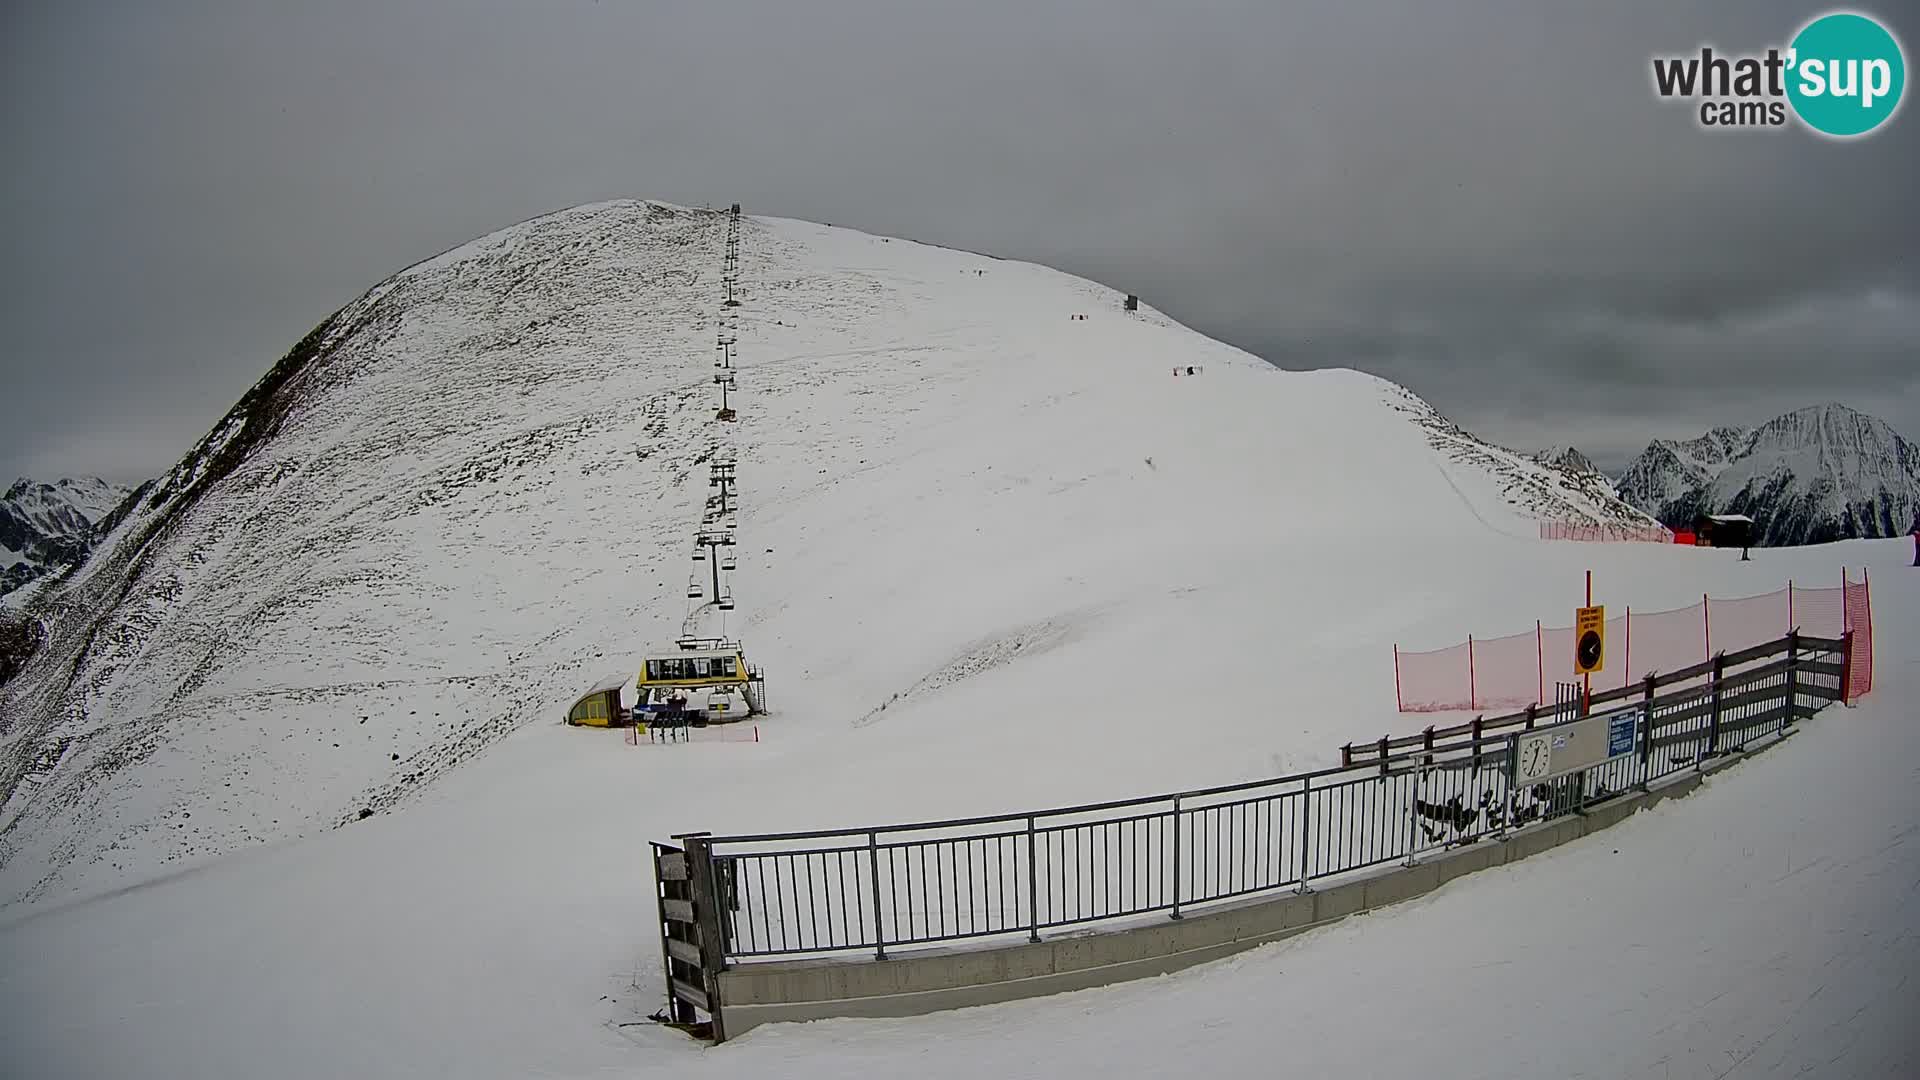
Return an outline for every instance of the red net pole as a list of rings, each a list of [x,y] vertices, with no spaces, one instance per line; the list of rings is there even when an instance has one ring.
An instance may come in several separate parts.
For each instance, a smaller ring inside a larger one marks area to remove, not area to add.
[[[1541,622],[1536,619],[1536,646],[1538,681],[1536,701],[1544,702],[1544,668],[1542,630]]]
[[[1468,641],[1470,700],[1470,709],[1477,708],[1477,688],[1474,656],[1473,637],[1469,635]]]
[[[1787,631],[1791,632],[1795,626],[1794,596],[1793,583],[1790,578],[1787,585],[1788,619]]]
[[[1582,683],[1581,714],[1585,715],[1590,710],[1591,700],[1591,673],[1583,674]],[[1593,603],[1592,588],[1592,572],[1589,568],[1585,574],[1586,606],[1591,607]],[[1575,632],[1577,642],[1578,628],[1576,624]]]
[[[1396,708],[1398,712],[1405,712],[1402,694],[1400,666],[1397,642],[1393,647],[1394,667],[1396,694]]]

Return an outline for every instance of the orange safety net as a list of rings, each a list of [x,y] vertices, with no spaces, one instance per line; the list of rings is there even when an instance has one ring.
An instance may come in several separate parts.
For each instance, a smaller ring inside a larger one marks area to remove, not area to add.
[[[1655,673],[1676,671],[1779,638],[1795,628],[1811,637],[1836,638],[1854,634],[1847,658],[1848,701],[1870,692],[1874,668],[1869,582],[1853,582],[1842,573],[1843,586],[1826,588],[1789,587],[1766,595],[1728,599],[1703,598],[1700,603],[1673,610],[1643,613],[1627,609],[1607,623],[1607,666],[1591,680],[1597,689],[1623,686]],[[1415,712],[1517,708],[1550,701],[1555,683],[1579,681],[1574,669],[1574,629],[1537,626],[1531,631],[1490,639],[1475,638],[1448,648],[1423,652],[1395,649],[1396,690],[1400,712]]]

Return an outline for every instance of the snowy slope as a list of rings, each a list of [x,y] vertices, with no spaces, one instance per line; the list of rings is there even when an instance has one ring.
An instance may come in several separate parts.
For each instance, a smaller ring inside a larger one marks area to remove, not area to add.
[[[1135,694],[1167,722],[1146,738],[1123,712],[1061,749],[1051,730],[1079,719],[1049,693],[1047,663],[996,668],[976,702],[1042,700],[1014,731],[981,710],[902,714],[800,743],[768,720],[762,744],[626,747],[618,733],[531,726],[400,809],[341,830],[256,849],[109,896],[0,910],[0,1042],[22,1074],[45,1078],[531,1077],[850,1076],[1111,1078],[1116,1076],[1729,1077],[1895,1077],[1920,1049],[1911,1021],[1919,944],[1911,893],[1919,874],[1915,636],[1920,616],[1904,541],[1877,541],[1755,555],[1640,544],[1438,547],[1417,567],[1360,537],[1343,570],[1379,569],[1337,609],[1309,600],[1288,639],[1314,662],[1283,694],[1252,680],[1247,726],[1205,711],[1166,713],[1167,693]],[[855,787],[905,809],[930,789],[965,788],[951,805],[976,812],[1013,809],[1093,790],[1119,795],[1272,769],[1275,754],[1330,764],[1330,711],[1392,725],[1391,674],[1379,663],[1390,636],[1430,603],[1485,626],[1552,603],[1578,604],[1582,569],[1592,564],[1601,600],[1673,605],[1691,590],[1735,596],[1782,577],[1822,580],[1837,561],[1871,566],[1880,650],[1876,691],[1858,709],[1829,708],[1782,747],[1712,778],[1701,793],[1538,858],[1457,881],[1421,900],[1175,976],[1008,1005],[910,1019],[765,1026],[714,1050],[644,1020],[664,1002],[645,840],[693,829],[835,824]],[[1260,584],[1244,602],[1202,584],[1176,602],[1210,609],[1216,644],[1264,633],[1280,595]],[[1279,558],[1247,576],[1290,578]]]
[[[95,525],[105,519],[127,496],[128,490],[96,478],[63,478],[51,484],[21,478],[0,497],[0,595],[10,595],[21,586],[45,574],[61,570],[83,558],[92,541]]]
[[[724,214],[631,202],[580,208],[506,229],[404,271],[345,308],[296,346],[189,457],[147,489],[95,558],[43,606],[49,641],[0,702],[5,758],[0,774],[0,898],[36,898],[116,886],[247,845],[310,833],[395,804],[516,727],[558,719],[576,692],[679,635],[707,458],[723,439],[739,452],[742,549],[731,622],[705,627],[745,635],[751,659],[766,667],[780,737],[800,740],[858,722],[878,745],[918,754],[903,715],[976,707],[968,692],[1007,666],[1055,673],[1023,706],[1063,715],[1047,736],[1003,711],[970,720],[988,734],[1066,753],[1082,737],[1152,738],[1164,720],[1143,702],[1142,670],[1312,671],[1314,635],[1342,620],[1343,593],[1326,574],[1355,535],[1386,537],[1416,519],[1434,544],[1534,535],[1527,513],[1591,511],[1538,464],[1471,440],[1399,387],[1352,371],[1286,373],[1147,312],[1123,313],[1117,292],[1044,268],[797,222],[748,218],[741,245],[746,307],[720,308]],[[738,337],[740,422],[715,423],[710,380],[723,310]],[[1314,624],[1276,618],[1222,642],[1216,610],[1195,597],[1268,611],[1324,612]],[[1248,681],[1223,678],[1185,687],[1194,703],[1243,724]],[[958,772],[915,791],[919,806],[974,804],[974,786]],[[1272,766],[1234,748],[1188,762],[1194,777]],[[1136,780],[1153,788],[1172,781],[1143,751]],[[1091,776],[1086,788],[1109,791],[1126,778]],[[1036,766],[1033,797],[1057,798]]]
[[[1687,525],[1698,512],[1747,514],[1755,519],[1757,534],[1766,545],[1816,543],[1845,538],[1905,535],[1920,512],[1920,448],[1881,421],[1836,403],[1798,409],[1751,430],[1721,428],[1688,442],[1654,441],[1626,470],[1619,485],[1620,497],[1671,525]]]

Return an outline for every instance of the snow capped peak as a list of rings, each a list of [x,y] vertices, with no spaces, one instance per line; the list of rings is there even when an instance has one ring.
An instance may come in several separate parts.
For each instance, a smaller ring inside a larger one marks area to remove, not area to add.
[[[1599,473],[1600,471],[1584,453],[1571,446],[1562,446],[1536,452],[1533,457],[1541,463],[1577,473]]]
[[[1885,422],[1835,401],[1798,408],[1751,429],[1722,427],[1689,441],[1655,440],[1628,468],[1619,485],[1623,499],[1677,527],[1701,512],[1745,513],[1756,520],[1756,533],[1765,544],[1814,543],[1843,538],[1901,535],[1920,506],[1920,447],[1896,433]]]
[[[49,484],[20,477],[0,498],[0,594],[10,593],[28,582],[76,563],[90,548],[96,528],[124,499],[128,490],[96,478],[63,478]]]
[[[38,482],[25,478],[17,479],[1,499],[26,513],[46,515],[49,524],[55,519],[73,513],[89,521],[97,521],[116,507],[125,496],[128,489],[91,477],[62,478],[51,483]]]

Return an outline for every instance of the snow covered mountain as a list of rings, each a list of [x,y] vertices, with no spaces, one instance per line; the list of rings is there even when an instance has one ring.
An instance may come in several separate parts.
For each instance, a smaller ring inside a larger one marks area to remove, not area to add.
[[[60,571],[82,559],[90,547],[96,526],[126,498],[129,490],[95,478],[62,479],[50,484],[21,478],[0,497],[0,596],[46,573]]]
[[[1601,473],[1601,471],[1583,452],[1572,446],[1564,446],[1536,452],[1531,456],[1541,463],[1577,473]]]
[[[1672,526],[1688,525],[1698,512],[1746,514],[1754,519],[1758,542],[1769,545],[1821,543],[1841,539],[1905,535],[1920,509],[1920,446],[1900,436],[1881,420],[1831,402],[1796,410],[1753,429],[1719,428],[1691,441],[1655,440],[1625,471],[1618,486],[1621,498]]]
[[[1913,802],[1910,665],[1884,662],[1920,631],[1920,610],[1892,588],[1876,613],[1886,682],[1859,706],[1580,846],[1451,884],[1439,895],[1177,976],[946,1016],[769,1027],[714,1049],[647,1020],[665,993],[645,841],[693,829],[824,828],[1007,812],[1233,782],[1331,764],[1341,743],[1401,732],[1391,654],[1568,617],[1592,570],[1596,599],[1648,611],[1838,577],[1840,563],[1904,574],[1904,542],[1866,542],[1742,562],[1665,544],[1542,544],[1531,518],[1605,512],[1527,456],[1474,441],[1397,387],[1352,371],[1284,372],[1054,270],[798,222],[748,217],[741,224],[742,307],[721,306],[725,215],[623,201],[518,225],[403,271],[331,317],[292,350],[179,465],[132,500],[90,559],[30,602],[45,643],[0,697],[0,1036],[12,1071],[43,1078],[686,1076],[1031,1073],[1072,1077],[1192,1069],[1270,1073],[1275,1014],[1357,1036],[1306,1041],[1295,1072],[1386,1076],[1445,1061],[1458,1076],[1713,1073],[1738,1054],[1763,1071],[1894,1075],[1911,1054],[1899,1001],[1912,961]],[[698,629],[737,633],[769,681],[759,740],[626,745],[622,732],[559,725],[577,693],[670,643],[690,614],[685,575],[716,449],[739,463],[737,610],[690,612]],[[1519,1052],[1483,1034],[1488,1000],[1537,1003],[1536,1017],[1579,1036]],[[737,339],[736,424],[716,422],[711,379],[718,334]],[[1846,775],[1860,798],[1780,800]],[[1570,957],[1583,973],[1571,993],[1566,964],[1486,963],[1510,956]]]
[[[727,214],[641,201],[580,207],[510,227],[401,271],[324,321],[280,359],[191,453],[141,492],[86,563],[34,602],[39,647],[0,698],[0,903],[117,886],[251,845],[321,831],[391,807],[518,728],[555,721],[583,688],[690,630],[741,636],[768,676],[775,731],[802,743],[856,730],[869,739],[865,758],[783,746],[785,765],[753,777],[751,804],[709,799],[718,813],[897,816],[979,807],[967,760],[994,771],[995,801],[1146,789],[1276,767],[1230,735],[1267,739],[1272,724],[1239,706],[1243,682],[1188,685],[1187,700],[1228,728],[1173,769],[1156,753],[1065,779],[1052,766],[1086,740],[1161,731],[1165,711],[1142,700],[1140,674],[1173,664],[1281,678],[1324,670],[1326,634],[1350,620],[1348,585],[1326,569],[1350,564],[1356,536],[1394,544],[1412,521],[1430,548],[1531,542],[1534,519],[1635,513],[1568,484],[1562,472],[1472,439],[1400,387],[1354,371],[1285,372],[1143,309],[1123,312],[1121,293],[1048,269],[796,221],[741,219],[741,307],[721,305]],[[685,597],[709,460],[724,449],[738,457],[740,553],[731,615]],[[834,776],[887,752],[951,763],[886,796]],[[713,378],[719,338],[737,338],[737,423],[716,421]],[[976,697],[1000,669],[1051,671],[1008,709]],[[745,783],[731,767],[651,776],[648,791]],[[1012,737],[1026,752],[977,756]],[[1430,616],[1454,632],[1458,611],[1439,607]]]

